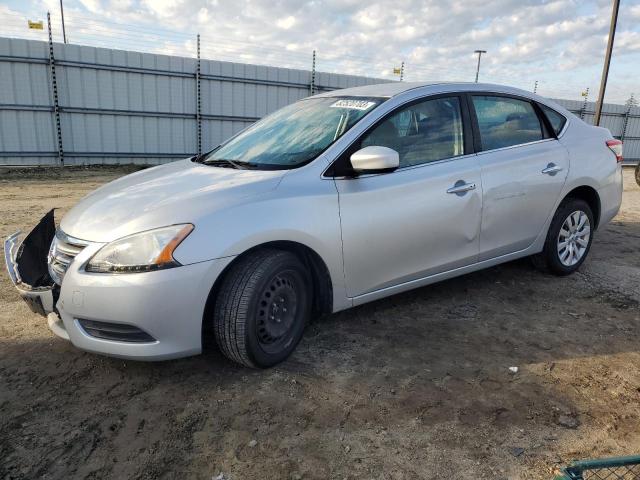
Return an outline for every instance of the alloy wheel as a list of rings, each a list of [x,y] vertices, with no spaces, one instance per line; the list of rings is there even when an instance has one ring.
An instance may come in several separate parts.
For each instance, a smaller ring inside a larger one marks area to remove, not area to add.
[[[557,243],[557,251],[560,262],[565,266],[569,267],[577,264],[583,257],[589,245],[591,231],[589,218],[585,212],[578,210],[570,214],[565,220],[559,232]]]

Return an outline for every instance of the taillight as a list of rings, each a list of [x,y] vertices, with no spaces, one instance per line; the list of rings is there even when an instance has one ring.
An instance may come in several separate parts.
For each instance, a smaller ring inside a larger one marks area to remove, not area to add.
[[[607,139],[606,144],[609,148],[615,155],[618,163],[621,163],[623,160],[623,142],[619,140],[615,139],[611,139],[613,140],[608,140]]]

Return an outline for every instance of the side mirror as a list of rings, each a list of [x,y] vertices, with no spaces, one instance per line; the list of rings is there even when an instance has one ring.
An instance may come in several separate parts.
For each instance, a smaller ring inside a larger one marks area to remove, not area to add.
[[[399,168],[399,156],[398,152],[390,148],[379,146],[369,146],[359,150],[351,155],[350,159],[351,165],[354,171],[359,174],[378,173],[387,173]]]

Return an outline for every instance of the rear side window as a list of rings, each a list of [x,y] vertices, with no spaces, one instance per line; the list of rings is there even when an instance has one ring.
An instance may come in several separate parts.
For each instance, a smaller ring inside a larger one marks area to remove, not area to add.
[[[566,122],[566,118],[554,110],[540,103],[539,105],[549,121],[556,136],[558,136],[564,127]]]
[[[489,150],[527,143],[543,139],[543,134],[540,120],[531,103],[523,100],[507,97],[473,95],[473,102],[478,122],[483,150]]]

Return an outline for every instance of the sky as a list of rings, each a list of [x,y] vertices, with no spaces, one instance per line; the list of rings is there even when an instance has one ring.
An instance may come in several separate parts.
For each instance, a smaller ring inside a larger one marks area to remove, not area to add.
[[[310,0],[64,0],[65,25],[69,43],[187,56],[196,55],[196,34],[201,34],[201,54],[203,58],[310,69],[313,50],[317,51],[317,70],[398,79],[393,70],[405,62],[404,79],[408,81],[454,80],[474,81],[478,48],[487,51],[482,58],[480,81],[504,84],[532,90],[537,80],[537,93],[548,97],[581,100],[581,93],[589,87],[589,100],[595,100],[598,92],[611,16],[612,0],[471,0],[452,2],[441,0]],[[632,93],[640,98],[640,0],[622,0],[605,102],[624,103]],[[54,41],[62,41],[59,0],[0,0],[0,35],[47,40],[46,31],[28,30],[27,20],[46,22],[46,12],[51,11]]]

